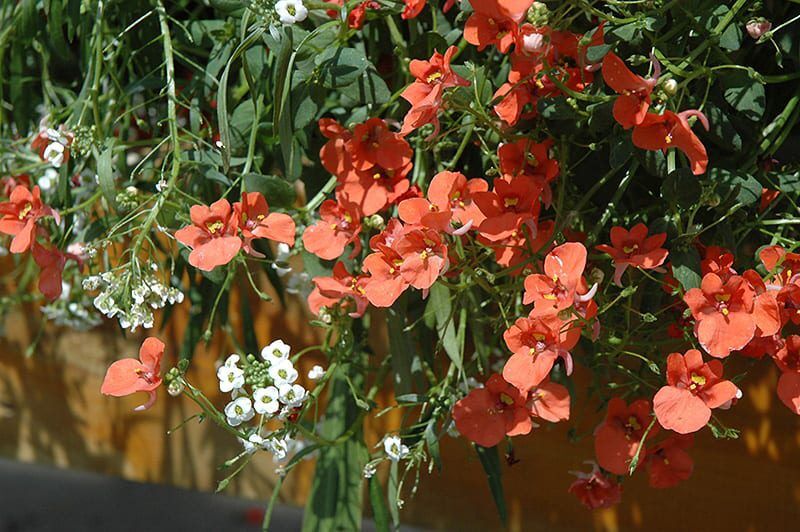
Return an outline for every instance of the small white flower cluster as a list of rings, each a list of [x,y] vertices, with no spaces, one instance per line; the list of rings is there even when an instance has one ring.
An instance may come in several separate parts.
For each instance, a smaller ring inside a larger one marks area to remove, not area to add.
[[[281,461],[294,452],[301,443],[285,436],[285,430],[279,429],[266,435],[261,432],[266,421],[275,419],[285,421],[302,406],[308,397],[308,393],[304,387],[295,382],[298,378],[298,372],[289,358],[291,347],[281,340],[276,340],[261,350],[260,359],[250,354],[243,360],[238,354],[231,354],[217,370],[220,391],[231,394],[231,400],[223,410],[228,424],[233,427],[238,427],[254,419],[257,413],[260,417],[258,425],[242,443],[246,452],[265,450],[271,453],[276,461]],[[324,375],[322,368],[316,366],[309,375]]]
[[[45,317],[54,323],[58,326],[68,327],[74,330],[85,331],[93,328],[97,326],[101,323],[101,319],[94,313],[90,312],[91,306],[91,300],[83,292],[71,290],[72,286],[67,282],[63,280],[61,296],[56,300],[42,307],[41,309]]]
[[[42,158],[47,161],[57,169],[63,164],[65,157],[65,153],[70,142],[69,138],[61,131],[52,128],[48,128],[39,134],[44,136],[49,140],[49,144],[45,148],[42,154]]]
[[[94,306],[102,313],[110,318],[118,317],[121,327],[134,331],[139,327],[152,328],[154,324],[154,316],[153,311],[162,308],[168,304],[172,305],[181,303],[184,298],[183,293],[176,288],[164,285],[153,273],[143,270],[140,275],[135,275],[128,269],[119,274],[108,272],[88,277],[83,281],[83,289],[92,291],[100,290],[99,294],[94,298]],[[154,263],[150,268],[157,269]]]

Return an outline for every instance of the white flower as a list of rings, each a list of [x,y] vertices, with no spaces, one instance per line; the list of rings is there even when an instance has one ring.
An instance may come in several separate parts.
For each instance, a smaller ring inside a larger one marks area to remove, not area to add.
[[[274,341],[262,349],[261,354],[262,359],[269,362],[273,362],[278,359],[287,359],[289,356],[292,348],[282,340],[279,339]]]
[[[273,414],[279,410],[280,406],[278,399],[280,394],[277,388],[273,386],[267,386],[269,387],[256,389],[253,393],[254,407],[257,413],[262,414]]]
[[[325,370],[319,365],[315,365],[308,373],[308,378],[313,381],[318,381],[322,379],[325,374]]]
[[[228,403],[224,409],[228,424],[234,427],[238,426],[244,422],[248,421],[254,417],[255,413],[253,409],[251,400],[246,397],[240,397]]]
[[[56,168],[60,167],[64,161],[65,146],[59,142],[51,142],[45,149],[42,155],[43,159],[46,160]]]
[[[373,477],[375,474],[377,470],[376,464],[372,462],[368,462],[364,467],[363,472],[363,476],[365,479],[369,479]]]
[[[301,386],[297,384],[292,385],[288,383],[280,385],[278,389],[280,396],[280,400],[287,406],[291,408],[301,405],[306,398],[306,390]]]
[[[279,0],[275,5],[275,9],[279,17],[280,22],[285,25],[290,25],[297,22],[301,22],[307,18],[308,11],[301,0]]]
[[[244,371],[234,365],[235,366],[231,366],[227,365],[220,366],[217,372],[217,376],[219,380],[219,387],[221,392],[228,393],[235,389],[243,387],[245,383]]]
[[[163,192],[167,187],[167,181],[163,179],[162,179],[157,182],[155,187],[158,192]]]
[[[298,378],[298,372],[293,366],[290,360],[286,359],[277,359],[272,361],[271,365],[269,367],[268,372],[274,383],[274,384],[279,385],[288,383],[291,384]]]
[[[59,172],[52,168],[48,168],[44,173],[44,175],[37,180],[37,183],[43,191],[48,191],[54,188],[57,184],[59,177]]]
[[[225,361],[223,365],[227,367],[234,367],[238,368],[238,363],[240,360],[240,356],[237,354],[230,354]]]
[[[269,452],[273,453],[275,461],[280,461],[285,459],[288,453],[288,444],[286,439],[272,439],[266,441],[265,447]]]
[[[247,440],[239,438],[239,440],[242,444],[244,448],[247,453],[251,454],[260,448],[264,448],[265,442],[264,438],[255,432],[254,434],[250,435]]]
[[[403,444],[401,438],[398,436],[387,436],[384,441],[384,449],[386,454],[391,461],[396,462],[406,457],[410,452],[409,448]]]

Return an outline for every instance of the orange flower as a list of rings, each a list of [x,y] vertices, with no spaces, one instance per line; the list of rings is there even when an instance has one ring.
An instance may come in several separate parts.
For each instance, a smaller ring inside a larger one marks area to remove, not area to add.
[[[363,268],[370,276],[365,288],[365,294],[370,303],[377,307],[390,307],[409,285],[403,276],[401,270],[403,259],[399,253],[390,247],[381,245],[380,250],[365,257],[363,264]]]
[[[620,502],[622,494],[622,486],[609,478],[602,473],[597,465],[593,463],[593,468],[591,473],[572,472],[579,478],[568,487],[568,492],[576,496],[585,507],[591,510],[602,508],[608,508]]]
[[[236,202],[233,206],[244,241],[243,249],[252,256],[262,257],[264,256],[252,249],[251,242],[255,239],[264,238],[284,243],[291,246],[295,243],[295,223],[289,215],[280,213],[270,213],[267,201],[260,192],[242,192],[242,202]]]
[[[502,441],[505,436],[511,436],[528,434],[533,427],[525,397],[517,388],[506,382],[499,374],[493,374],[486,383],[485,387],[473,389],[470,393],[455,404],[452,415],[457,429],[464,437],[484,447],[493,447]]]
[[[544,274],[531,274],[524,281],[525,291],[523,300],[524,304],[534,303],[537,307],[548,308],[559,311],[571,307],[577,298],[585,294],[579,294],[579,290],[585,282],[582,277],[586,264],[587,251],[583,244],[575,242],[569,242],[556,247],[544,258]]]
[[[479,51],[490,45],[495,45],[503,53],[507,53],[515,41],[519,24],[525,16],[533,0],[469,0],[474,12],[466,21],[464,29],[464,37],[466,41],[478,47]]]
[[[766,188],[762,188],[762,191],[758,211],[760,213],[764,211],[777,199],[780,194],[779,190],[770,189]]]
[[[654,76],[646,79],[633,73],[619,57],[612,52],[608,52],[605,56],[602,63],[602,74],[606,84],[620,95],[614,103],[613,114],[616,120],[626,129],[641,124],[645,118],[651,102],[651,94],[656,85],[660,71],[659,63],[653,58]]]
[[[320,207],[320,220],[315,224],[306,228],[302,238],[306,250],[325,260],[332,260],[341,257],[346,246],[353,242],[354,246],[353,256],[361,250],[361,243],[358,237],[361,230],[361,217],[356,206],[339,196],[339,201],[325,200]]]
[[[547,378],[557,359],[561,358],[564,362],[566,373],[571,375],[573,364],[569,350],[576,345],[579,338],[579,329],[572,329],[578,333],[562,334],[562,330],[569,326],[554,315],[519,318],[503,335],[506,345],[513,353],[503,368],[503,378],[523,391],[527,391],[539,385]]]
[[[782,402],[791,410],[796,414],[800,415],[800,336],[796,335],[791,335],[781,342],[780,347],[773,356],[776,364],[781,371],[781,375],[778,381],[777,388],[777,393]]]
[[[649,476],[649,486],[655,488],[670,488],[689,478],[693,471],[694,464],[692,458],[686,451],[693,444],[693,435],[674,435],[661,442],[647,452],[646,462]]]
[[[164,352],[165,344],[156,337],[147,337],[141,345],[139,353],[139,360],[128,358],[119,360],[113,363],[108,369],[101,387],[101,393],[116,397],[126,396],[138,392],[146,392],[150,395],[148,401],[134,410],[139,411],[147,409],[153,405],[157,397],[156,390],[162,383],[162,379],[160,375],[160,365]]]
[[[485,218],[478,228],[479,233],[487,239],[494,242],[507,238],[520,228],[520,224],[527,224],[535,235],[536,223],[541,207],[540,199],[543,190],[541,183],[532,177],[524,175],[506,176],[500,179],[494,179],[492,192],[478,192],[473,195],[473,200],[482,214]]]
[[[332,271],[333,275],[329,277],[316,277],[311,281],[316,285],[308,297],[308,302],[311,312],[318,316],[322,307],[331,308],[342,304],[347,305],[351,302],[355,304],[355,309],[347,313],[350,317],[357,318],[363,315],[368,305],[365,295],[365,288],[368,277],[363,275],[355,276],[349,273],[342,262],[337,262]]]
[[[401,236],[394,246],[395,250],[403,257],[403,262],[400,268],[400,273],[406,282],[417,289],[426,290],[447,270],[449,264],[448,251],[438,232],[430,229],[411,229]]]
[[[401,18],[405,20],[414,19],[420,14],[422,10],[426,5],[427,0],[404,0],[405,6],[403,11],[401,14]]]
[[[9,250],[13,253],[23,253],[30,250],[36,239],[37,224],[38,220],[46,216],[54,216],[58,223],[58,213],[42,202],[40,188],[36,185],[31,192],[25,185],[18,185],[12,190],[8,201],[0,203],[0,233],[13,236]]]
[[[468,86],[469,82],[453,72],[450,63],[453,56],[458,50],[456,46],[450,46],[443,55],[437,51],[428,61],[418,60],[412,60],[409,66],[410,73],[415,77],[415,81],[404,90],[400,96],[411,104],[411,108],[405,116],[401,130],[401,135],[406,135],[415,129],[429,123],[434,124],[434,131],[431,135],[436,135],[439,130],[438,111],[442,104],[442,97],[446,89],[459,86]]]
[[[377,166],[387,170],[395,170],[406,166],[410,163],[413,152],[408,144],[400,134],[390,131],[385,121],[379,118],[370,118],[365,122],[354,126],[352,137],[346,147],[352,158],[353,167],[357,170],[367,171]]]
[[[483,221],[484,217],[473,201],[474,194],[488,191],[488,182],[479,178],[468,179],[462,174],[458,172],[443,171],[434,176],[429,185],[427,195],[430,202],[441,209],[445,207],[452,211],[452,219],[457,221],[463,226],[477,227]]]
[[[62,275],[65,264],[68,257],[55,247],[46,247],[34,242],[31,249],[33,258],[40,270],[38,285],[39,290],[49,301],[53,301],[61,295],[62,291]]]
[[[502,144],[498,149],[498,154],[501,172],[506,175],[524,175],[532,178],[538,183],[542,190],[542,200],[546,207],[549,207],[552,200],[552,194],[549,185],[559,174],[559,165],[557,160],[549,158],[553,142],[550,138],[538,144],[524,138],[515,142]]]
[[[553,423],[568,420],[570,416],[570,397],[568,389],[562,385],[547,380],[530,390],[527,405],[530,411],[530,415]]]
[[[695,433],[707,424],[711,416],[711,409],[721,407],[740,396],[741,392],[731,381],[722,379],[723,370],[722,363],[716,359],[704,364],[701,353],[697,350],[691,349],[683,355],[676,353],[670,354],[667,359],[667,384],[656,393],[653,402],[656,418],[662,427],[683,434]]]
[[[621,278],[628,266],[632,266],[648,270],[660,267],[665,261],[668,255],[668,251],[661,247],[666,240],[666,233],[660,233],[648,237],[648,227],[640,222],[629,231],[619,226],[613,227],[610,232],[611,246],[604,244],[596,246],[597,250],[611,255],[615,267],[614,282],[617,286],[621,286]]]
[[[497,264],[506,268],[528,263],[531,252],[536,253],[542,251],[543,246],[550,242],[555,226],[553,220],[546,220],[538,223],[536,234],[535,238],[528,238],[523,226],[506,238],[498,241],[492,241],[482,236],[477,237],[479,241],[493,249]],[[513,275],[525,273],[528,269],[521,267],[513,271]]]
[[[187,226],[174,233],[177,240],[193,250],[189,255],[189,263],[196,268],[206,271],[210,271],[219,266],[227,264],[237,255],[242,246],[242,240],[237,236],[238,218],[232,211],[230,203],[225,199],[220,199],[209,206],[201,205],[195,205],[190,208],[190,215],[193,225]]]
[[[695,336],[706,351],[713,356],[723,358],[728,356],[731,351],[742,349],[756,334],[756,321],[753,315],[755,292],[748,282],[742,277],[737,275],[731,276],[725,283],[717,274],[709,273],[703,277],[700,288],[693,288],[686,292],[684,299],[695,320]]]
[[[670,111],[666,111],[660,115],[648,113],[640,123],[634,127],[632,137],[633,145],[646,150],[660,150],[665,152],[669,148],[675,147],[682,151],[689,159],[693,174],[698,175],[705,173],[708,162],[707,152],[703,144],[693,132],[688,122],[689,117],[696,116],[705,129],[709,129],[708,120],[699,110],[688,110],[677,114]]]
[[[607,415],[603,423],[598,426],[594,434],[595,452],[598,464],[609,472],[620,475],[628,475],[631,460],[639,452],[643,457],[644,445],[643,438],[650,424],[651,414],[651,409],[649,401],[642,399],[633,402],[628,406],[623,399],[614,398],[609,402]],[[656,434],[657,430],[655,426],[649,432],[648,437],[652,438]]]

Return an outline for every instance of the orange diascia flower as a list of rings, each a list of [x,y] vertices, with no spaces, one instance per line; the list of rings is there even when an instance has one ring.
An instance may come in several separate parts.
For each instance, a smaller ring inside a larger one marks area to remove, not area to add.
[[[483,221],[484,216],[473,202],[473,194],[480,192],[485,192],[488,188],[488,183],[481,179],[475,179],[467,180],[464,175],[456,172],[443,171],[434,176],[428,188],[428,199],[422,198],[410,198],[402,201],[398,206],[398,214],[404,222],[413,225],[419,225],[440,231],[458,235],[462,234]],[[455,221],[460,229],[455,229],[451,223]]]
[[[53,301],[61,295],[63,287],[62,282],[62,275],[68,255],[62,252],[54,246],[50,247],[46,247],[34,242],[31,249],[33,258],[40,270],[38,285],[39,290],[48,300]]]
[[[161,385],[160,366],[165,347],[164,343],[155,337],[148,337],[141,345],[139,353],[139,360],[128,358],[119,360],[113,363],[108,369],[101,387],[101,393],[116,397],[126,396],[138,392],[146,392],[150,395],[148,401],[134,410],[139,411],[147,409],[153,405],[156,399],[156,389]]]
[[[644,458],[644,444],[643,439],[651,420],[651,409],[649,401],[643,399],[637,400],[628,405],[621,398],[614,398],[609,402],[606,420],[596,428],[594,435],[595,452],[598,464],[609,472],[620,475],[627,475],[633,458],[638,452]],[[654,437],[658,429],[654,426],[648,434],[648,438]]]
[[[434,125],[434,131],[431,135],[436,135],[439,130],[438,112],[442,104],[443,93],[446,89],[459,86],[469,86],[468,81],[454,73],[451,67],[451,59],[458,49],[454,46],[450,46],[443,55],[437,51],[428,61],[418,60],[412,60],[409,66],[410,73],[415,77],[415,81],[404,90],[401,96],[411,104],[411,108],[405,116],[401,131],[401,135],[406,135],[415,129],[430,123]]]
[[[777,365],[782,372],[777,385],[777,393],[782,402],[791,410],[796,414],[800,415],[800,336],[796,335],[791,335],[784,340],[779,350],[775,353],[774,358]]]
[[[535,307],[549,308],[555,311],[560,311],[573,306],[577,299],[590,299],[594,292],[585,290],[585,281],[582,276],[586,265],[587,251],[583,244],[576,242],[569,242],[555,247],[544,259],[544,274],[531,274],[524,281],[525,291],[523,300],[524,304],[534,303]]]
[[[293,246],[295,239],[295,223],[289,215],[281,213],[270,213],[267,201],[260,192],[242,193],[242,202],[237,202],[233,205],[244,240],[243,249],[252,256],[263,257],[263,255],[252,249],[251,243],[253,239],[265,238]]]
[[[509,176],[494,180],[492,192],[478,192],[473,195],[473,200],[482,214],[485,218],[478,228],[480,235],[493,242],[507,238],[519,230],[522,224],[526,224],[535,236],[536,225],[541,207],[540,199],[543,191],[542,185],[535,178],[525,175]]]
[[[421,12],[424,7],[426,6],[427,0],[404,0],[405,6],[403,11],[401,14],[401,19],[408,20],[416,18]]]
[[[316,277],[311,281],[316,285],[308,297],[309,306],[312,313],[318,315],[323,307],[329,308],[339,305],[349,305],[352,301],[355,305],[355,309],[348,307],[350,316],[355,318],[363,316],[368,304],[365,294],[365,288],[367,281],[367,276],[363,275],[355,276],[349,273],[342,262],[337,262],[332,270],[333,275],[329,277]]]
[[[438,277],[446,272],[449,265],[448,250],[439,233],[433,229],[421,228],[406,231],[394,245],[395,250],[403,257],[403,262],[400,268],[400,272],[406,282],[417,289],[426,290],[431,287]]]
[[[530,390],[527,404],[531,416],[555,423],[562,421],[568,420],[570,416],[570,406],[571,402],[569,392],[563,385],[546,380]]]
[[[622,494],[622,486],[602,473],[597,465],[593,463],[593,468],[591,473],[571,472],[579,478],[568,487],[568,492],[576,496],[585,507],[591,510],[610,507],[620,502]]]
[[[674,352],[667,357],[667,385],[661,388],[654,397],[653,404],[656,417],[662,427],[683,434],[695,433],[707,424],[711,416],[711,409],[725,406],[742,395],[740,391],[731,381],[722,379],[723,367],[719,360],[714,360],[704,363],[702,355],[698,350],[690,349],[683,355]]]
[[[495,45],[503,53],[507,53],[516,40],[519,24],[524,18],[528,9],[534,0],[469,0],[474,12],[466,21],[464,29],[464,39],[471,44],[477,46],[479,51],[490,45]]]
[[[670,488],[689,478],[693,471],[694,463],[691,457],[686,451],[693,444],[693,434],[674,435],[664,440],[648,450],[645,462],[648,470],[650,487],[657,488]]]
[[[557,160],[550,157],[550,153],[553,143],[552,139],[548,139],[540,143],[535,143],[525,138],[517,141],[503,144],[498,148],[498,154],[501,172],[505,175],[524,175],[534,179],[542,189],[541,197],[545,206],[549,207],[552,200],[552,194],[549,184],[559,175],[559,165]]]
[[[396,250],[386,246],[381,246],[379,251],[368,255],[363,262],[363,270],[370,274],[365,290],[365,294],[370,303],[377,307],[390,307],[406,289],[410,285],[403,276],[401,270],[403,258]]]
[[[57,212],[42,202],[40,188],[35,185],[31,191],[25,185],[18,185],[12,190],[8,201],[0,203],[0,233],[13,236],[9,250],[13,253],[23,253],[30,250],[36,240],[37,224],[38,220],[46,216],[53,216],[58,223],[58,216]]]
[[[602,64],[602,73],[605,83],[620,95],[616,100],[613,107],[614,118],[626,129],[641,124],[645,118],[651,102],[651,94],[656,85],[660,71],[660,64],[653,58],[654,73],[653,77],[645,79],[629,70],[624,61],[611,51],[604,58]]]
[[[708,163],[708,156],[704,145],[692,130],[688,122],[688,117],[696,116],[705,129],[709,129],[708,120],[699,110],[688,110],[677,114],[670,111],[665,111],[660,115],[648,113],[640,123],[634,127],[632,137],[633,145],[646,150],[658,150],[665,151],[670,148],[674,147],[679,149],[688,157],[693,174],[698,175],[705,173]]]
[[[604,244],[596,246],[598,250],[611,255],[615,268],[613,281],[617,286],[621,286],[621,278],[628,266],[645,269],[654,269],[660,267],[665,261],[668,255],[668,251],[662,247],[666,240],[666,232],[648,236],[648,227],[641,223],[634,226],[630,231],[618,226],[613,227],[610,232],[611,246]]]
[[[230,203],[225,199],[220,199],[209,206],[203,205],[195,205],[190,208],[190,215],[193,225],[187,226],[174,233],[177,240],[193,250],[189,255],[189,263],[196,268],[206,271],[210,271],[219,266],[227,264],[237,255],[242,246],[242,240],[237,236],[238,218],[232,211]]]
[[[486,383],[485,387],[473,389],[470,393],[455,404],[452,415],[457,429],[466,438],[484,447],[493,447],[502,441],[505,436],[511,436],[528,434],[533,426],[528,407],[526,406],[527,396],[506,381],[499,374],[493,374]]]
[[[557,315],[552,315],[520,318],[503,335],[506,344],[513,353],[503,368],[503,378],[521,390],[527,391],[541,384],[548,376],[556,361],[560,358],[564,361],[566,373],[571,375],[573,364],[570,351],[578,342],[580,330],[572,327],[573,332],[564,335],[561,330],[571,326],[559,319]]]
[[[339,201],[325,200],[320,207],[320,219],[317,223],[306,228],[302,238],[306,250],[325,260],[332,260],[341,257],[346,246],[353,242],[354,246],[353,257],[361,250],[361,243],[358,237],[361,230],[361,214],[356,205],[337,195]]]
[[[691,288],[683,297],[695,320],[695,336],[706,351],[713,356],[723,358],[728,356],[730,352],[744,348],[756,333],[756,320],[753,314],[754,308],[755,291],[743,277],[734,275],[724,282],[717,274],[709,273],[703,277],[700,288]]]

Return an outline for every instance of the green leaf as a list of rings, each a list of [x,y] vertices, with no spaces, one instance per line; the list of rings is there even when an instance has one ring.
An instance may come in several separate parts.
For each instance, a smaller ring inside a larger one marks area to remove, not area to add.
[[[800,191],[800,171],[792,173],[782,173],[778,175],[778,185],[779,189],[783,192],[796,192]]]
[[[764,86],[749,75],[749,73],[741,70],[736,70],[731,73],[721,77],[720,80],[723,90],[723,95],[726,101],[735,109],[750,120],[757,121],[763,116],[766,104]]]
[[[379,480],[375,475],[369,481],[369,487],[370,503],[372,507],[374,524],[376,529],[381,532],[388,532],[390,529],[390,518]]]
[[[507,520],[507,513],[501,477],[500,460],[497,446],[489,448],[475,445],[475,448],[481,463],[487,476],[487,481],[501,521],[505,524]]]
[[[601,44],[603,45],[591,46],[586,49],[586,58],[588,62],[593,64],[598,63],[604,58],[607,53],[611,50],[612,46],[607,44]]]
[[[354,48],[333,48],[331,47],[322,52],[316,59],[316,63],[319,68],[319,74],[321,82],[324,87],[333,89],[346,87],[355,83],[370,64],[363,52]]]
[[[742,149],[742,140],[741,136],[726,113],[718,106],[709,100],[706,105],[704,111],[708,119],[710,127],[708,135],[716,145],[729,151],[737,152]]]
[[[661,187],[661,195],[671,206],[677,209],[684,210],[688,209],[696,204],[702,192],[702,187],[697,177],[693,175],[690,169],[686,168],[681,168],[670,173],[664,180]]]
[[[96,167],[99,185],[103,195],[109,205],[116,209],[116,189],[113,174],[112,160],[113,148],[113,143],[104,149],[99,154],[95,152],[96,163]]]
[[[421,378],[422,370],[419,357],[412,336],[404,330],[407,324],[407,295],[403,293],[393,306],[387,309],[387,322],[389,341],[389,352],[391,356],[392,374],[392,380],[397,401],[410,396],[418,397],[410,392],[422,385]]]
[[[692,288],[698,288],[701,282],[700,271],[700,257],[698,251],[692,247],[684,249],[671,250],[670,257],[673,275],[683,288],[684,292]]]
[[[259,192],[263,194],[267,201],[270,207],[289,208],[294,204],[296,197],[296,193],[292,184],[279,177],[271,175],[263,175],[255,173],[248,173],[243,176],[243,182],[245,187],[248,192]]]
[[[437,469],[441,472],[442,466],[438,436],[436,432],[436,419],[432,419],[427,425],[424,434],[424,438],[430,455]]]
[[[455,364],[459,371],[463,371],[463,354],[462,347],[459,343],[456,332],[449,289],[441,283],[437,282],[430,288],[429,301],[428,305],[436,319],[436,329],[445,351],[450,359]]]
[[[760,182],[752,176],[745,174],[737,174],[725,169],[717,168],[711,168],[708,173],[708,179],[715,184],[717,193],[723,198],[733,197],[735,202],[744,206],[751,205],[759,201],[761,196],[762,186]]]

